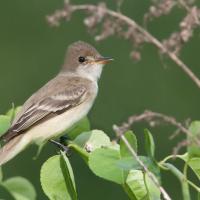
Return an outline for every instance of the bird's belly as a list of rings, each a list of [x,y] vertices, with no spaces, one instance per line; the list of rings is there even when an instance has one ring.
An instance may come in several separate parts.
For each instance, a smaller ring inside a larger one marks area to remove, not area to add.
[[[70,128],[76,123],[80,120],[85,116],[86,116],[92,105],[92,104],[91,100],[90,102],[83,103],[78,106],[59,115],[48,120],[47,121],[40,124],[39,124],[28,131],[26,133],[27,137],[29,135],[31,140],[34,141],[41,143],[42,142],[49,139],[57,136],[63,132],[64,131]]]

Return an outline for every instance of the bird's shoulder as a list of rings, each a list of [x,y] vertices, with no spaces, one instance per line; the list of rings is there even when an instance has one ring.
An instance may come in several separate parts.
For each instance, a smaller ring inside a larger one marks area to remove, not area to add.
[[[37,102],[37,101],[45,98],[51,96],[58,94],[59,92],[66,91],[72,91],[77,88],[81,88],[85,87],[87,89],[89,86],[91,81],[87,79],[81,78],[83,77],[73,76],[69,76],[59,75],[47,83],[34,94],[27,100],[26,104],[30,102],[33,103]]]

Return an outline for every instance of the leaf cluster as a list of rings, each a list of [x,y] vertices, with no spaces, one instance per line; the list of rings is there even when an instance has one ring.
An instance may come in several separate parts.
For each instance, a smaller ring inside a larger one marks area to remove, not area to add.
[[[65,144],[80,156],[93,173],[97,176],[120,185],[124,190],[131,200],[157,200],[162,199],[160,191],[158,187],[137,160],[132,155],[129,149],[123,140],[111,140],[105,132],[101,130],[90,130],[89,120],[85,117],[71,130],[68,133],[71,139],[66,141]],[[140,155],[138,151],[138,144],[136,136],[131,130],[126,132],[124,136],[141,161],[142,161],[149,171],[155,175],[161,185],[162,185],[161,169],[169,171],[176,176],[180,183],[182,188],[182,193],[183,199],[190,199],[190,186],[195,189],[198,194],[200,193],[200,187],[189,180],[187,171],[190,170],[194,172],[198,180],[200,180],[200,150],[196,140],[199,139],[200,133],[200,121],[193,121],[188,130],[191,134],[188,137],[188,144],[187,151],[182,155],[170,155],[159,161],[156,160],[155,153],[156,149],[154,140],[152,135],[148,129],[144,129],[146,155]],[[43,164],[40,174],[40,179],[42,188],[47,197],[51,200],[77,200],[78,196],[72,167],[69,159],[62,150],[59,154],[51,157]],[[22,177],[14,177],[4,180],[2,171],[0,168],[0,186],[7,190],[14,199],[19,200],[32,200],[36,199],[36,193],[34,188],[29,181]],[[0,115],[0,134],[3,134],[9,127],[13,118],[19,109],[20,108],[13,108],[5,115]],[[175,157],[184,161],[184,167],[182,171],[169,161]]]

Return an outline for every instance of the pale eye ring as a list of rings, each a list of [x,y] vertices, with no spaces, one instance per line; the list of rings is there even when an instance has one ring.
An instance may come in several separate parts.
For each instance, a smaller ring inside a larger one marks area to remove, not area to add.
[[[80,63],[86,62],[84,61],[86,60],[85,57],[81,56],[80,56],[78,59]]]

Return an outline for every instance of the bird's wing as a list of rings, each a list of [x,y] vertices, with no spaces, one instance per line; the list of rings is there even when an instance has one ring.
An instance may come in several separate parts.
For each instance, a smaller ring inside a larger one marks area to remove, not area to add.
[[[73,85],[74,84],[71,85],[65,89],[50,96],[46,97],[45,97],[38,102],[32,104],[27,108],[23,112],[17,120],[3,137],[6,141],[7,141],[20,134],[25,130],[29,128],[33,125],[39,122],[43,119],[49,115],[53,113],[55,114],[59,114],[82,103],[84,99],[86,92],[86,87],[83,85],[77,84],[79,85]]]

